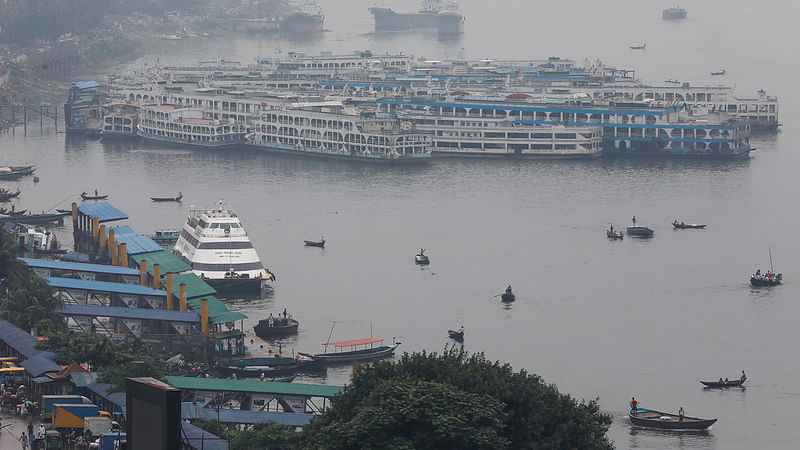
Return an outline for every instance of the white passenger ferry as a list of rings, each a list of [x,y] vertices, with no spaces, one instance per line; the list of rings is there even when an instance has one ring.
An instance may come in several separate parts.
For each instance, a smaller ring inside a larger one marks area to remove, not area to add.
[[[210,117],[209,113],[200,108],[183,108],[175,105],[163,104],[142,106],[138,128],[140,137],[150,140],[191,146],[215,148],[240,145],[245,143],[246,128],[245,124],[225,119],[214,119]]]
[[[254,130],[248,141],[254,147],[272,152],[347,160],[388,164],[415,164],[429,162],[431,158],[431,138],[425,134],[414,131],[410,125],[402,122],[392,115],[381,115],[371,112],[346,111],[341,102],[319,102],[315,103],[296,104],[289,108],[266,111],[254,125]]]
[[[266,280],[274,280],[274,275],[264,267],[238,217],[220,201],[217,209],[207,209],[191,210],[187,221],[181,230],[173,251],[180,258],[191,265],[193,273],[202,278],[220,294],[237,294],[255,296],[260,294]]]

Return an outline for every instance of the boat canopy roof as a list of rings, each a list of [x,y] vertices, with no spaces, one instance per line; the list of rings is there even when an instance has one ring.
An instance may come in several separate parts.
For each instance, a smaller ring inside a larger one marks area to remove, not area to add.
[[[347,341],[334,342],[330,342],[325,345],[333,345],[336,347],[346,347],[358,345],[362,345],[376,343],[385,341],[384,339],[378,338],[368,338],[364,339],[360,339]]]

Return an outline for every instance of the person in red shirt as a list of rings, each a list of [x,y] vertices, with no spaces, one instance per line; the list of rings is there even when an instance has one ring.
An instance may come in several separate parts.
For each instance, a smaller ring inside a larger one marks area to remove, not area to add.
[[[631,404],[631,408],[634,413],[638,410],[638,402],[634,399],[636,398],[632,397]]]

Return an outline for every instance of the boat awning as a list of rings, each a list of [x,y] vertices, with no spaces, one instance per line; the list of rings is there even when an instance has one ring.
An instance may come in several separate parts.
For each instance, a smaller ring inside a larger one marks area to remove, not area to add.
[[[346,341],[336,342],[330,342],[327,344],[322,345],[333,345],[336,347],[345,347],[383,342],[385,339],[377,338],[365,338],[367,339],[362,339]]]

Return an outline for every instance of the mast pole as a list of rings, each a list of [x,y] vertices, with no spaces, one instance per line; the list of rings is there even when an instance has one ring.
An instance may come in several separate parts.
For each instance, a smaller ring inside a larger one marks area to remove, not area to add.
[[[770,271],[771,273],[774,272],[772,260],[771,253],[771,247],[768,247],[770,263]]]

